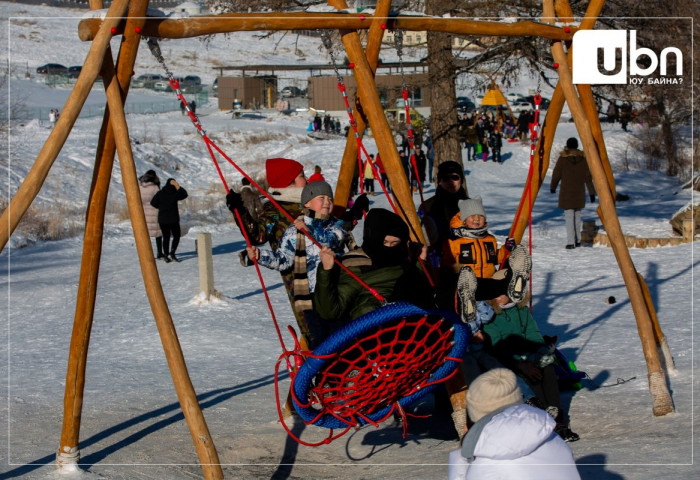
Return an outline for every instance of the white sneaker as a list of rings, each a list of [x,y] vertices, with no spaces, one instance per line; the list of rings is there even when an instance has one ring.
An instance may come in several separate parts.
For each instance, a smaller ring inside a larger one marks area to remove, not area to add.
[[[517,245],[512,252],[508,260],[509,266],[512,272],[507,294],[509,298],[515,302],[519,302],[523,300],[526,292],[525,288],[529,279],[532,263],[531,258],[525,247],[521,245]]]

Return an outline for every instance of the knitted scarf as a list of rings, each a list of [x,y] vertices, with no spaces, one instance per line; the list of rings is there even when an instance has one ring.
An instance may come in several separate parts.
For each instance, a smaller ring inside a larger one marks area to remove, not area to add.
[[[461,226],[457,228],[452,228],[451,231],[453,238],[476,238],[476,239],[485,237],[488,233],[487,229],[487,225],[485,225],[478,229],[471,229],[464,226]]]
[[[296,239],[295,254],[293,264],[293,295],[294,307],[297,312],[301,314],[305,311],[313,309],[312,297],[308,279],[306,248],[306,235],[302,232],[298,230]],[[321,215],[304,211],[307,215],[320,220],[326,220],[330,215]]]

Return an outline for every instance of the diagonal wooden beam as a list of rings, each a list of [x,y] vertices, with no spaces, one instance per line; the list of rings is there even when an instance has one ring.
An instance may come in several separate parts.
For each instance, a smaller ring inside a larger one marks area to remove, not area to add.
[[[117,26],[128,5],[128,0],[115,0],[109,9],[107,15],[90,48],[81,71],[74,87],[64,105],[60,116],[49,136],[39,153],[32,167],[0,218],[0,251],[5,247],[10,236],[15,229],[40,190],[54,162],[61,150],[86,100],[99,73],[104,56],[112,37],[111,28]]]
[[[605,171],[600,160],[589,120],[588,120],[572,80],[572,75],[568,65],[566,53],[561,42],[552,42],[552,52],[554,59],[559,65],[557,70],[565,97],[570,109],[578,132],[581,139],[586,158],[599,199],[602,219],[629,295],[647,365],[649,386],[652,398],[653,413],[656,417],[675,411],[666,381],[666,376],[661,366],[656,348],[652,323],[645,301],[633,261],[626,245]],[[554,17],[552,0],[544,0],[544,15]]]
[[[553,142],[564,104],[565,100],[562,88],[561,82],[557,82],[540,133],[535,150],[535,155],[533,159],[533,174],[529,183],[525,185],[517,211],[522,213],[515,216],[510,232],[517,242],[521,241],[528,223],[532,209],[549,167]],[[591,0],[583,19],[578,29],[592,29],[606,0]],[[605,149],[602,133],[598,134],[594,131],[594,135],[602,158],[607,160],[607,153],[603,156]],[[556,8],[564,9],[564,3],[568,6],[568,1],[556,0]],[[609,162],[604,161],[604,166],[607,162],[606,174],[610,169]],[[569,53],[567,62],[571,63],[571,51]],[[614,186],[611,171],[608,176]],[[563,21],[573,20],[565,16]],[[590,114],[590,107],[585,110]],[[571,13],[570,7],[568,11],[563,13]]]
[[[64,409],[60,445],[57,454],[57,465],[60,469],[64,464],[79,460],[79,438],[89,343],[93,321],[101,256],[105,213],[116,148],[114,135],[109,123],[110,114],[108,106],[105,112],[99,137],[94,169],[87,209],[81,265],[73,327],[69,352],[64,395]],[[127,30],[133,33],[124,35],[117,61],[117,80],[120,86],[122,102],[125,103],[129,85],[138,50],[140,35],[134,33],[134,27],[142,24],[148,5],[148,0],[132,0],[129,5],[127,23]],[[113,59],[110,47],[103,58],[103,64],[113,64]],[[92,10],[101,8],[101,2],[94,2],[100,5],[91,5]]]
[[[351,180],[357,164],[358,153],[357,148],[357,141],[353,131],[349,131],[346,140],[346,144],[342,159],[335,191],[334,205],[338,211],[342,212],[347,205],[351,188]],[[376,73],[381,43],[385,30],[380,27],[385,22],[391,8],[391,0],[378,0],[374,15],[371,17],[368,38],[365,53],[369,66],[373,74]],[[366,118],[361,106],[358,96],[353,107],[353,113],[359,137],[363,138],[367,125]],[[343,0],[329,0],[329,5],[341,10],[347,8],[347,3]]]
[[[107,63],[104,69],[107,86],[106,91],[110,114],[110,124],[114,133],[121,172],[138,255],[147,295],[152,309],[178,398],[190,431],[205,478],[210,479],[221,479],[223,475],[218,456],[191,382],[172,318],[166,301],[156,266],[141,200],[136,171],[121,96],[120,88],[116,78],[113,65]]]

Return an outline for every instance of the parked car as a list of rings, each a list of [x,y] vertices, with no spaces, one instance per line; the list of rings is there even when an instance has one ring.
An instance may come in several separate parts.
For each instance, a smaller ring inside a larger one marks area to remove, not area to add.
[[[468,97],[464,96],[456,97],[456,106],[459,111],[467,113],[474,111],[476,107],[473,101]]]
[[[162,79],[155,82],[151,88],[155,90],[162,91],[166,91],[170,89],[170,86],[169,79],[164,77]],[[174,77],[175,79],[179,81],[182,86],[183,78],[184,77]]]
[[[68,67],[67,71],[69,79],[70,78],[78,78],[79,75],[82,69],[82,65],[78,65],[76,66],[72,66]]]
[[[305,95],[305,91],[295,86],[285,86],[280,92],[280,96],[284,98],[297,97]]]
[[[512,92],[510,92],[504,95],[508,102],[515,102],[522,101],[526,98],[524,95]]]
[[[154,88],[155,82],[166,80],[163,76],[156,74],[143,74],[138,77],[131,82],[131,86],[135,88]]]
[[[188,93],[198,93],[202,90],[201,79],[199,76],[193,75],[188,75],[181,79],[180,80],[180,87],[183,92]]]
[[[201,79],[199,76],[193,75],[189,75],[184,77],[184,78],[181,82],[181,84],[190,85],[201,85]]]
[[[68,74],[68,68],[63,65],[55,63],[48,63],[37,68],[36,70],[37,74]]]
[[[521,101],[515,101],[510,103],[510,107],[512,112],[517,114],[518,113],[532,109],[533,107],[530,103],[524,100],[519,100]]]

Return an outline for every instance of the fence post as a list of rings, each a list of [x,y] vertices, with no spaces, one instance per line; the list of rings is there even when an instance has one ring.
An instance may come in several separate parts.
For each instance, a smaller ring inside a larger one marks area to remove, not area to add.
[[[199,274],[199,281],[200,291],[206,295],[208,301],[212,295],[217,296],[217,293],[214,287],[213,267],[212,248],[212,240],[210,232],[198,233],[196,240],[196,248],[198,260]]]

